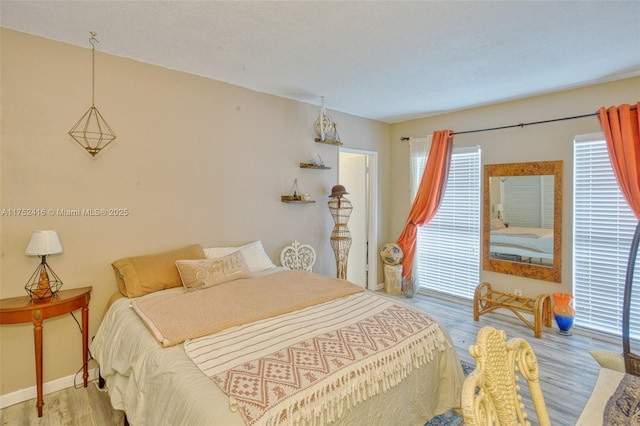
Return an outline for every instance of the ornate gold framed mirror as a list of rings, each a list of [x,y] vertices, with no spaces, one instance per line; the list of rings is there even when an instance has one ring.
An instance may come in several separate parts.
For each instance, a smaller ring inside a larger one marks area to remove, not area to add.
[[[483,269],[486,270],[553,282],[561,282],[562,189],[563,177],[563,161],[535,162],[485,165],[483,181]]]

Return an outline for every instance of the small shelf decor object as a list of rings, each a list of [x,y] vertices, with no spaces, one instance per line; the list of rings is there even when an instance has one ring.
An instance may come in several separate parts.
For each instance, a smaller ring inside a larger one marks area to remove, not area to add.
[[[324,166],[324,162],[321,156],[317,153],[315,153],[312,158],[311,161],[311,163],[315,166]]]
[[[93,157],[94,157],[103,149],[116,139],[116,135],[102,116],[95,105],[95,42],[99,42],[96,38],[97,33],[90,31],[91,37],[89,41],[92,47],[92,103],[90,107],[86,112],[71,129],[68,134]]]
[[[326,166],[320,155],[316,153],[313,157],[312,156],[311,162],[305,163],[300,163],[300,168],[322,169],[331,169],[331,167]]]
[[[25,289],[28,295],[33,299],[48,299],[55,295],[64,284],[47,263],[46,259],[48,255],[62,253],[62,247],[56,231],[52,230],[37,230],[33,232],[25,253],[30,256],[40,256],[41,262],[27,282]]]
[[[569,331],[573,325],[575,316],[575,311],[571,304],[573,297],[572,295],[564,293],[553,293],[553,298],[555,302],[553,309],[554,317],[559,328],[557,332],[559,335],[570,336],[573,334]]]
[[[342,145],[337,130],[336,123],[327,115],[325,107],[325,98],[321,97],[322,101],[319,117],[314,124],[314,128],[316,132],[316,136],[315,141],[321,143],[337,145]]]

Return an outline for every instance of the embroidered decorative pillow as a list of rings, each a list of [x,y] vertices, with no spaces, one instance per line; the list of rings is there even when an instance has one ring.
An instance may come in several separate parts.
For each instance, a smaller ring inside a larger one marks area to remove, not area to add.
[[[251,278],[252,276],[247,266],[241,251],[236,251],[223,257],[194,260],[179,260],[175,262],[184,287],[187,292],[199,290],[217,285],[226,282],[244,278]]]

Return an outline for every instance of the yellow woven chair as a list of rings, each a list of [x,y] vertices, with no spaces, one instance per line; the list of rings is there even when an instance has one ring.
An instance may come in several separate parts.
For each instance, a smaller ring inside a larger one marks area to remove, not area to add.
[[[462,409],[465,425],[473,426],[496,425],[504,426],[521,425],[529,425],[528,415],[524,410],[518,382],[522,379],[526,380],[538,419],[538,425],[549,426],[550,422],[539,381],[538,361],[529,343],[521,338],[506,339],[506,332],[486,326],[478,331],[475,345],[470,346],[469,351],[476,361],[476,368],[465,380],[462,390]]]

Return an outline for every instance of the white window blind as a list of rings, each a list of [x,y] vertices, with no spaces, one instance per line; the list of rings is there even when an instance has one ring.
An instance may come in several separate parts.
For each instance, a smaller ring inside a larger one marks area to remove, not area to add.
[[[480,147],[454,148],[453,152],[447,185],[441,205],[434,218],[425,226],[418,229],[417,245],[414,265],[419,284],[421,288],[471,300],[479,282],[480,250]],[[427,149],[426,138],[412,143],[412,195],[416,192],[426,163]]]
[[[621,335],[622,310],[625,278],[630,247],[637,221],[620,190],[612,168],[603,134],[593,134],[576,137],[574,141],[574,212],[573,271],[576,317],[575,326],[619,336]],[[640,338],[640,285],[637,266],[635,271],[630,330],[633,339]]]

